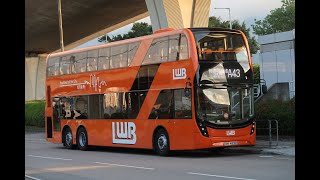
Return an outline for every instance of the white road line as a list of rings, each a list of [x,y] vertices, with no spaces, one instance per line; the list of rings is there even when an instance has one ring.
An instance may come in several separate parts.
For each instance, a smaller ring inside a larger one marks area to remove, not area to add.
[[[115,166],[127,167],[132,168],[143,169],[150,170],[154,170],[154,168],[140,167],[136,166],[124,165],[117,164],[105,163],[99,162],[95,162],[93,163],[100,164],[108,165]]]
[[[205,174],[200,173],[188,172],[188,174],[196,175],[209,176],[218,177],[225,178],[234,179],[249,180],[257,180],[255,179],[241,178],[237,177],[223,176],[219,175]]]
[[[40,179],[26,175],[25,176],[25,177],[30,179],[37,180],[42,180]]]
[[[39,158],[51,159],[64,160],[73,160],[71,159],[58,158],[52,157],[38,156],[33,155],[29,155],[27,156]]]
[[[290,158],[276,158],[274,159],[287,160],[293,160]]]
[[[264,158],[270,158],[274,156],[272,156],[258,156]]]
[[[29,138],[25,138],[25,140],[36,141],[47,141],[44,139],[39,139]]]

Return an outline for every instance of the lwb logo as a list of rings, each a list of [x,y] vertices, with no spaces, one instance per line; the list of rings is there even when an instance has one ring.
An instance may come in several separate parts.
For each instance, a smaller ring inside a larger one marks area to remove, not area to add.
[[[173,80],[181,79],[185,79],[186,77],[186,69],[184,68],[180,68],[178,69],[174,69],[172,70],[173,74]]]
[[[112,122],[112,142],[116,144],[135,144],[136,142],[136,133],[135,135],[136,128],[135,124],[132,122]]]

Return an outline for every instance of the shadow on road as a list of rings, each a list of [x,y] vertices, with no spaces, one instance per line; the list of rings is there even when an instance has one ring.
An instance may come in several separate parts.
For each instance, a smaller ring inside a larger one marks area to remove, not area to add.
[[[251,152],[234,149],[230,149],[226,148],[222,150],[209,150],[205,149],[199,150],[189,150],[171,151],[169,157],[184,158],[199,158],[218,157],[222,157],[239,156],[251,154],[254,154]],[[106,147],[94,146],[90,146],[88,150],[86,151],[104,152],[109,153],[130,154],[143,155],[154,156],[158,156],[153,150],[147,149],[124,148],[118,147]],[[61,146],[62,147],[57,147],[57,149],[63,149],[68,150]],[[77,150],[79,149],[74,149]]]

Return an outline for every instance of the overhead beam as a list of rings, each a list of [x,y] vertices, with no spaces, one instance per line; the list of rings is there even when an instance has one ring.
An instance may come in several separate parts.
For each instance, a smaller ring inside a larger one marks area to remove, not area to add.
[[[211,0],[145,0],[149,12],[152,25],[153,31],[156,31],[160,29],[168,28],[181,29],[179,28],[202,27],[208,27],[208,23]]]

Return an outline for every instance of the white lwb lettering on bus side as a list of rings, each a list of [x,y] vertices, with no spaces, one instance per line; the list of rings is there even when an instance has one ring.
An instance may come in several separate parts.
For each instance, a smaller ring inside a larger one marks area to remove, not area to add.
[[[136,131],[136,127],[134,123],[132,122],[112,122],[112,142],[116,144],[135,144],[137,138],[135,132]]]
[[[186,77],[186,68],[177,68],[179,69],[174,69],[172,70],[173,76],[173,80],[181,79],[185,79]]]

